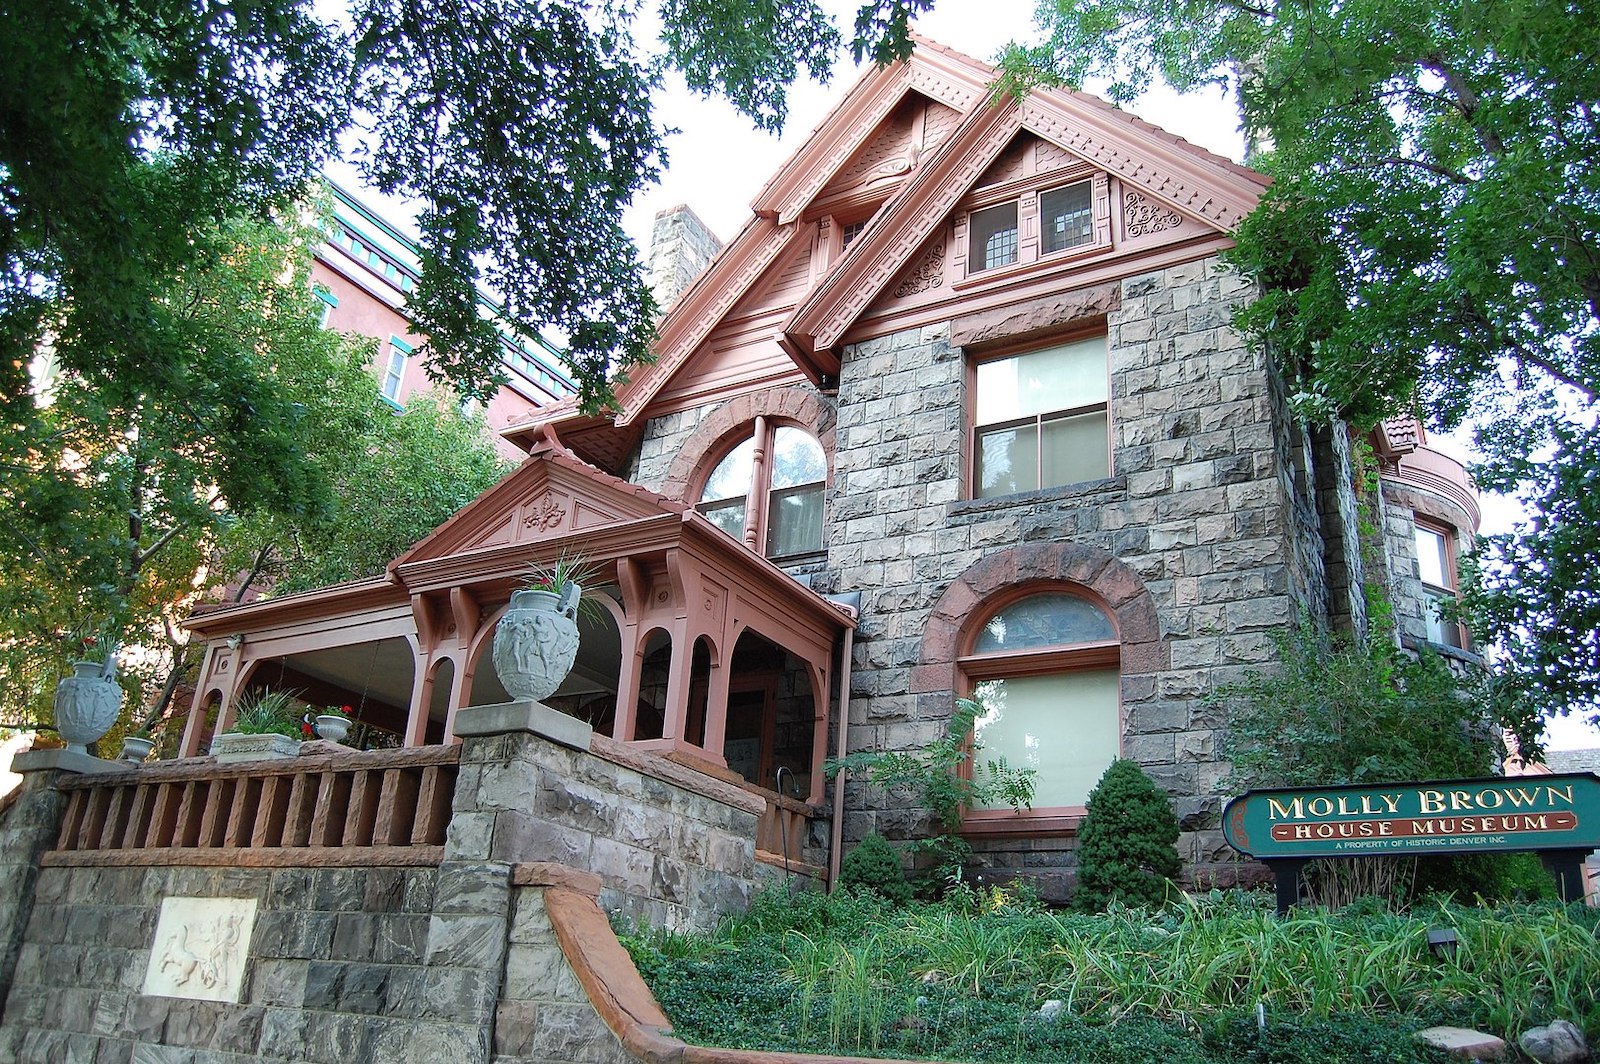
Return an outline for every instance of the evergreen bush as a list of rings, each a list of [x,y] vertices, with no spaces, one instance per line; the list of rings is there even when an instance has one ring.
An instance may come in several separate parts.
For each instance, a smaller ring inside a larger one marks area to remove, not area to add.
[[[1114,901],[1130,906],[1160,907],[1168,898],[1171,880],[1178,876],[1182,863],[1174,845],[1180,832],[1169,799],[1133,760],[1117,759],[1110,765],[1088,797],[1086,816],[1079,831],[1077,888],[1071,901],[1081,911],[1100,911]]]
[[[869,890],[896,904],[903,904],[911,900],[913,893],[912,885],[907,881],[899,856],[892,846],[881,835],[870,833],[845,855],[841,863],[840,884],[857,891]]]

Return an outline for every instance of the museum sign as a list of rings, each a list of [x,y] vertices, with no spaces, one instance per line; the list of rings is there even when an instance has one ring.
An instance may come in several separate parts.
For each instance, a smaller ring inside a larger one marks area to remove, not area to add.
[[[1241,853],[1269,863],[1373,855],[1409,855],[1477,851],[1540,851],[1549,866],[1575,866],[1578,856],[1600,847],[1600,777],[1590,773],[1555,774],[1342,787],[1253,790],[1231,800],[1222,810],[1225,841]]]

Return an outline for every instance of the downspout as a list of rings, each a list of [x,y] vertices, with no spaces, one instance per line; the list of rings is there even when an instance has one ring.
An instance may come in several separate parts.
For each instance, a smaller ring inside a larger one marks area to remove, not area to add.
[[[843,826],[845,772],[841,770],[834,778],[833,814],[831,828],[827,884],[829,893],[836,889],[840,873]],[[836,747],[836,760],[841,760],[848,754],[847,734],[854,625],[845,629],[840,672],[839,703],[841,708]],[[860,610],[851,609],[851,613],[858,619]]]

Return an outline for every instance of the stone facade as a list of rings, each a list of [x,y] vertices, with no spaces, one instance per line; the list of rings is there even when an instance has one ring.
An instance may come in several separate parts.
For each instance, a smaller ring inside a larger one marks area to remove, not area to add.
[[[1207,691],[1271,660],[1272,634],[1320,602],[1322,552],[1316,508],[1305,499],[1307,470],[1295,474],[1291,424],[1263,356],[1249,350],[1230,324],[1232,308],[1249,294],[1245,283],[1210,258],[1124,278],[1111,299],[1068,300],[1091,326],[1101,314],[1109,347],[1113,468],[1109,479],[991,499],[965,497],[967,354],[951,342],[952,331],[987,338],[997,323],[943,322],[856,343],[845,349],[837,396],[811,396],[835,423],[825,536],[826,562],[810,578],[818,590],[864,594],[853,662],[849,721],[851,749],[917,749],[943,732],[953,703],[955,636],[936,637],[941,600],[963,585],[960,610],[981,609],[984,600],[1014,584],[1044,579],[1076,582],[1116,606],[1143,601],[1154,630],[1138,637],[1122,617],[1122,754],[1136,759],[1177,799],[1186,861],[1201,879],[1230,862],[1214,823],[1226,767],[1219,755],[1219,722],[1201,700]],[[651,422],[634,469],[643,484],[669,492],[679,488],[669,473],[713,446],[707,426],[728,419],[717,407],[701,407]],[[1058,831],[1045,837],[980,839],[979,855],[1000,874],[1031,874],[1046,897],[1064,897],[1071,880],[1073,839]],[[905,838],[925,829],[925,814],[854,783],[846,790],[846,844],[871,831]],[[767,410],[790,405],[801,386],[767,396]]]

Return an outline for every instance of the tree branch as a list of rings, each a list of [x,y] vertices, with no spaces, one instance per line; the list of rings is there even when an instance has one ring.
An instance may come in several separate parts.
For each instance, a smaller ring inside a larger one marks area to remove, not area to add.
[[[1484,148],[1494,157],[1501,158],[1505,156],[1505,145],[1495,131],[1475,121],[1481,102],[1476,93],[1461,75],[1438,52],[1423,58],[1421,65],[1442,77],[1454,99],[1454,106],[1477,135]]]

